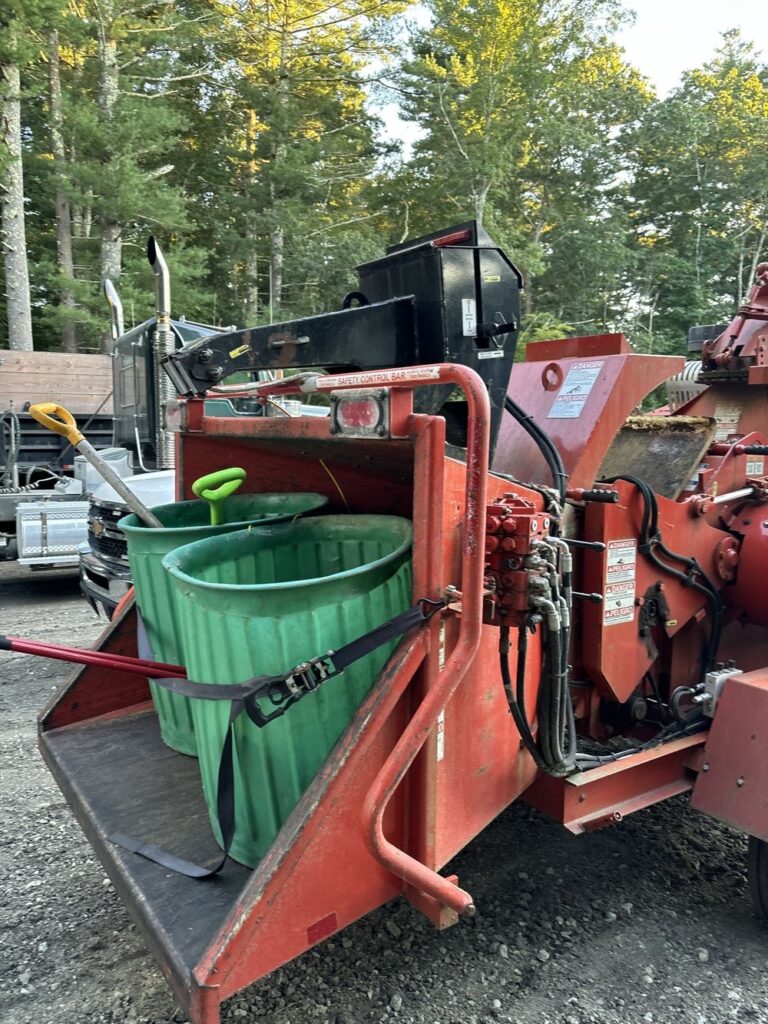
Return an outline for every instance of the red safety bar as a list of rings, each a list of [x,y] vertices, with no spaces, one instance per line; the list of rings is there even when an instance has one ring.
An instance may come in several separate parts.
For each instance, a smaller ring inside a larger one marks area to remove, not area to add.
[[[383,819],[387,805],[433,729],[439,715],[463,680],[479,647],[481,635],[484,576],[483,542],[489,443],[490,405],[486,387],[477,373],[469,368],[452,364],[437,364],[391,371],[383,370],[316,378],[305,390],[327,391],[381,386],[409,388],[449,384],[460,387],[467,400],[467,440],[464,531],[462,543],[462,594],[459,633],[455,647],[432,686],[413,715],[368,792],[363,809],[363,822],[367,843],[373,855],[393,873],[440,903],[461,914],[473,914],[475,907],[470,894],[394,845],[384,836]]]
[[[290,394],[349,390],[370,387],[402,388],[407,390],[451,384],[462,389],[467,399],[467,479],[465,489],[464,533],[462,551],[462,595],[459,634],[455,648],[394,747],[375,780],[361,810],[367,845],[374,856],[394,874],[427,895],[458,913],[474,913],[472,896],[409,854],[390,843],[384,834],[384,812],[398,785],[415,760],[442,711],[464,679],[480,644],[482,617],[483,565],[482,550],[486,496],[486,476],[489,459],[490,402],[482,379],[468,367],[439,362],[427,366],[323,376],[319,374],[305,373],[247,388],[248,393]]]
[[[464,532],[462,546],[461,612],[457,643],[439,675],[415,712],[375,780],[364,802],[363,823],[367,844],[373,855],[394,874],[458,914],[473,914],[475,909],[472,896],[389,841],[384,834],[383,817],[389,801],[435,726],[439,715],[463,680],[479,648],[481,636],[484,575],[483,545],[487,474],[490,449],[490,403],[485,385],[474,369],[454,364],[431,364],[398,369],[355,372],[338,375],[316,375],[305,373],[248,389],[248,393],[268,389],[270,394],[309,393],[380,387],[412,389],[428,386],[454,385],[462,389],[467,401],[467,440]]]

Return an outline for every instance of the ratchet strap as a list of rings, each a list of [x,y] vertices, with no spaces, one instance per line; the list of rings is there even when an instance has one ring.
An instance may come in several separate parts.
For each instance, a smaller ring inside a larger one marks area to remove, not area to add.
[[[222,857],[212,868],[201,866],[177,856],[154,844],[120,833],[113,833],[107,838],[112,843],[177,873],[196,879],[210,879],[220,872],[226,862],[235,832],[234,724],[244,711],[256,727],[262,728],[283,715],[297,701],[381,646],[428,621],[445,606],[445,601],[421,599],[411,608],[336,650],[302,663],[282,675],[258,676],[239,684],[206,684],[180,678],[157,678],[153,682],[174,693],[197,699],[230,701],[230,713],[219,763],[216,811],[222,842]],[[137,611],[139,652],[143,657],[152,653],[143,622]]]

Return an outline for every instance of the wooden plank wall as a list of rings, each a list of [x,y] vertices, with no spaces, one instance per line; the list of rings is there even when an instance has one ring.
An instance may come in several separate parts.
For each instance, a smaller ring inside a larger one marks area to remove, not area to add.
[[[0,413],[8,408],[12,399],[16,411],[21,411],[26,402],[56,402],[77,413],[93,413],[112,390],[112,361],[109,356],[92,354],[72,354],[52,352],[18,352],[0,349]],[[113,413],[113,404],[111,396],[100,411],[106,414]]]

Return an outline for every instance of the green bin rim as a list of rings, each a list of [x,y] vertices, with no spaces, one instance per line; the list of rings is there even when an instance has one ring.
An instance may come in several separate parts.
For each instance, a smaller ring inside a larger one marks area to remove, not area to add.
[[[291,523],[254,525],[250,528],[227,534],[228,544],[234,545],[250,536],[263,537],[273,535],[277,537],[288,532],[305,532],[308,526],[320,521],[325,525],[359,525],[364,517],[366,528],[380,524],[397,524],[402,529],[404,536],[400,544],[385,556],[352,569],[324,576],[266,584],[235,584],[204,581],[187,573],[176,564],[189,556],[193,547],[195,554],[200,554],[206,546],[217,547],[221,537],[212,537],[175,548],[163,557],[162,566],[176,581],[204,590],[212,591],[260,594],[321,585],[335,580],[355,578],[402,558],[412,548],[413,528],[410,520],[397,516],[375,515],[369,516],[340,515],[336,516],[306,516]]]
[[[236,494],[225,500],[232,503],[236,499],[241,499],[238,504],[246,504],[242,499],[268,498],[273,499],[289,498],[306,499],[309,506],[305,509],[294,509],[290,511],[281,511],[277,508],[272,512],[263,512],[265,524],[281,519],[290,519],[294,517],[318,512],[328,504],[328,498],[316,492],[249,492]],[[227,528],[231,531],[238,527],[245,528],[252,524],[257,524],[261,521],[258,517],[222,523],[217,527],[208,522],[195,525],[161,527],[166,534],[178,533],[187,538],[193,538],[195,533],[204,533],[210,535],[211,529]],[[157,529],[142,522],[135,513],[131,513],[118,520],[117,527],[127,534],[132,533],[138,534]],[[188,509],[194,506],[209,505],[205,499],[196,498],[178,502],[174,502],[152,507],[151,511],[161,520],[164,513],[173,510],[178,510],[182,507]]]

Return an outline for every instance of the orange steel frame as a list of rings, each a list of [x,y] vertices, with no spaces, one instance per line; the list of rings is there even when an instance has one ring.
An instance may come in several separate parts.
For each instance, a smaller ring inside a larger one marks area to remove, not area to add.
[[[470,369],[447,364],[408,370],[354,374],[325,380],[324,388],[394,387],[405,390],[449,382],[464,389],[468,410],[467,465],[445,456],[445,423],[441,417],[410,415],[404,441],[353,440],[330,436],[325,419],[206,418],[201,400],[187,402],[188,426],[179,443],[178,497],[188,497],[192,479],[229,461],[245,466],[252,489],[317,489],[338,502],[340,493],[353,512],[388,511],[414,519],[414,596],[435,598],[455,585],[451,609],[404,639],[326,762],[282,828],[271,850],[251,875],[197,965],[187,975],[166,962],[140,908],[132,907],[176,994],[195,1024],[218,1024],[221,1001],[401,893],[441,928],[474,911],[472,896],[438,871],[520,794],[577,831],[689,788],[703,736],[586,774],[578,783],[546,779],[531,787],[537,772],[509,716],[499,672],[497,628],[482,625],[485,503],[513,488],[541,509],[541,495],[488,473],[488,396],[480,378]],[[86,666],[41,715],[41,733],[100,715],[129,714],[149,698],[145,682]],[[100,639],[100,648],[133,653],[133,610],[129,605]],[[538,685],[539,639],[531,638],[526,684],[528,707],[535,707]],[[109,873],[116,871],[107,851],[98,850]],[[289,379],[276,385],[276,390],[295,390]]]

